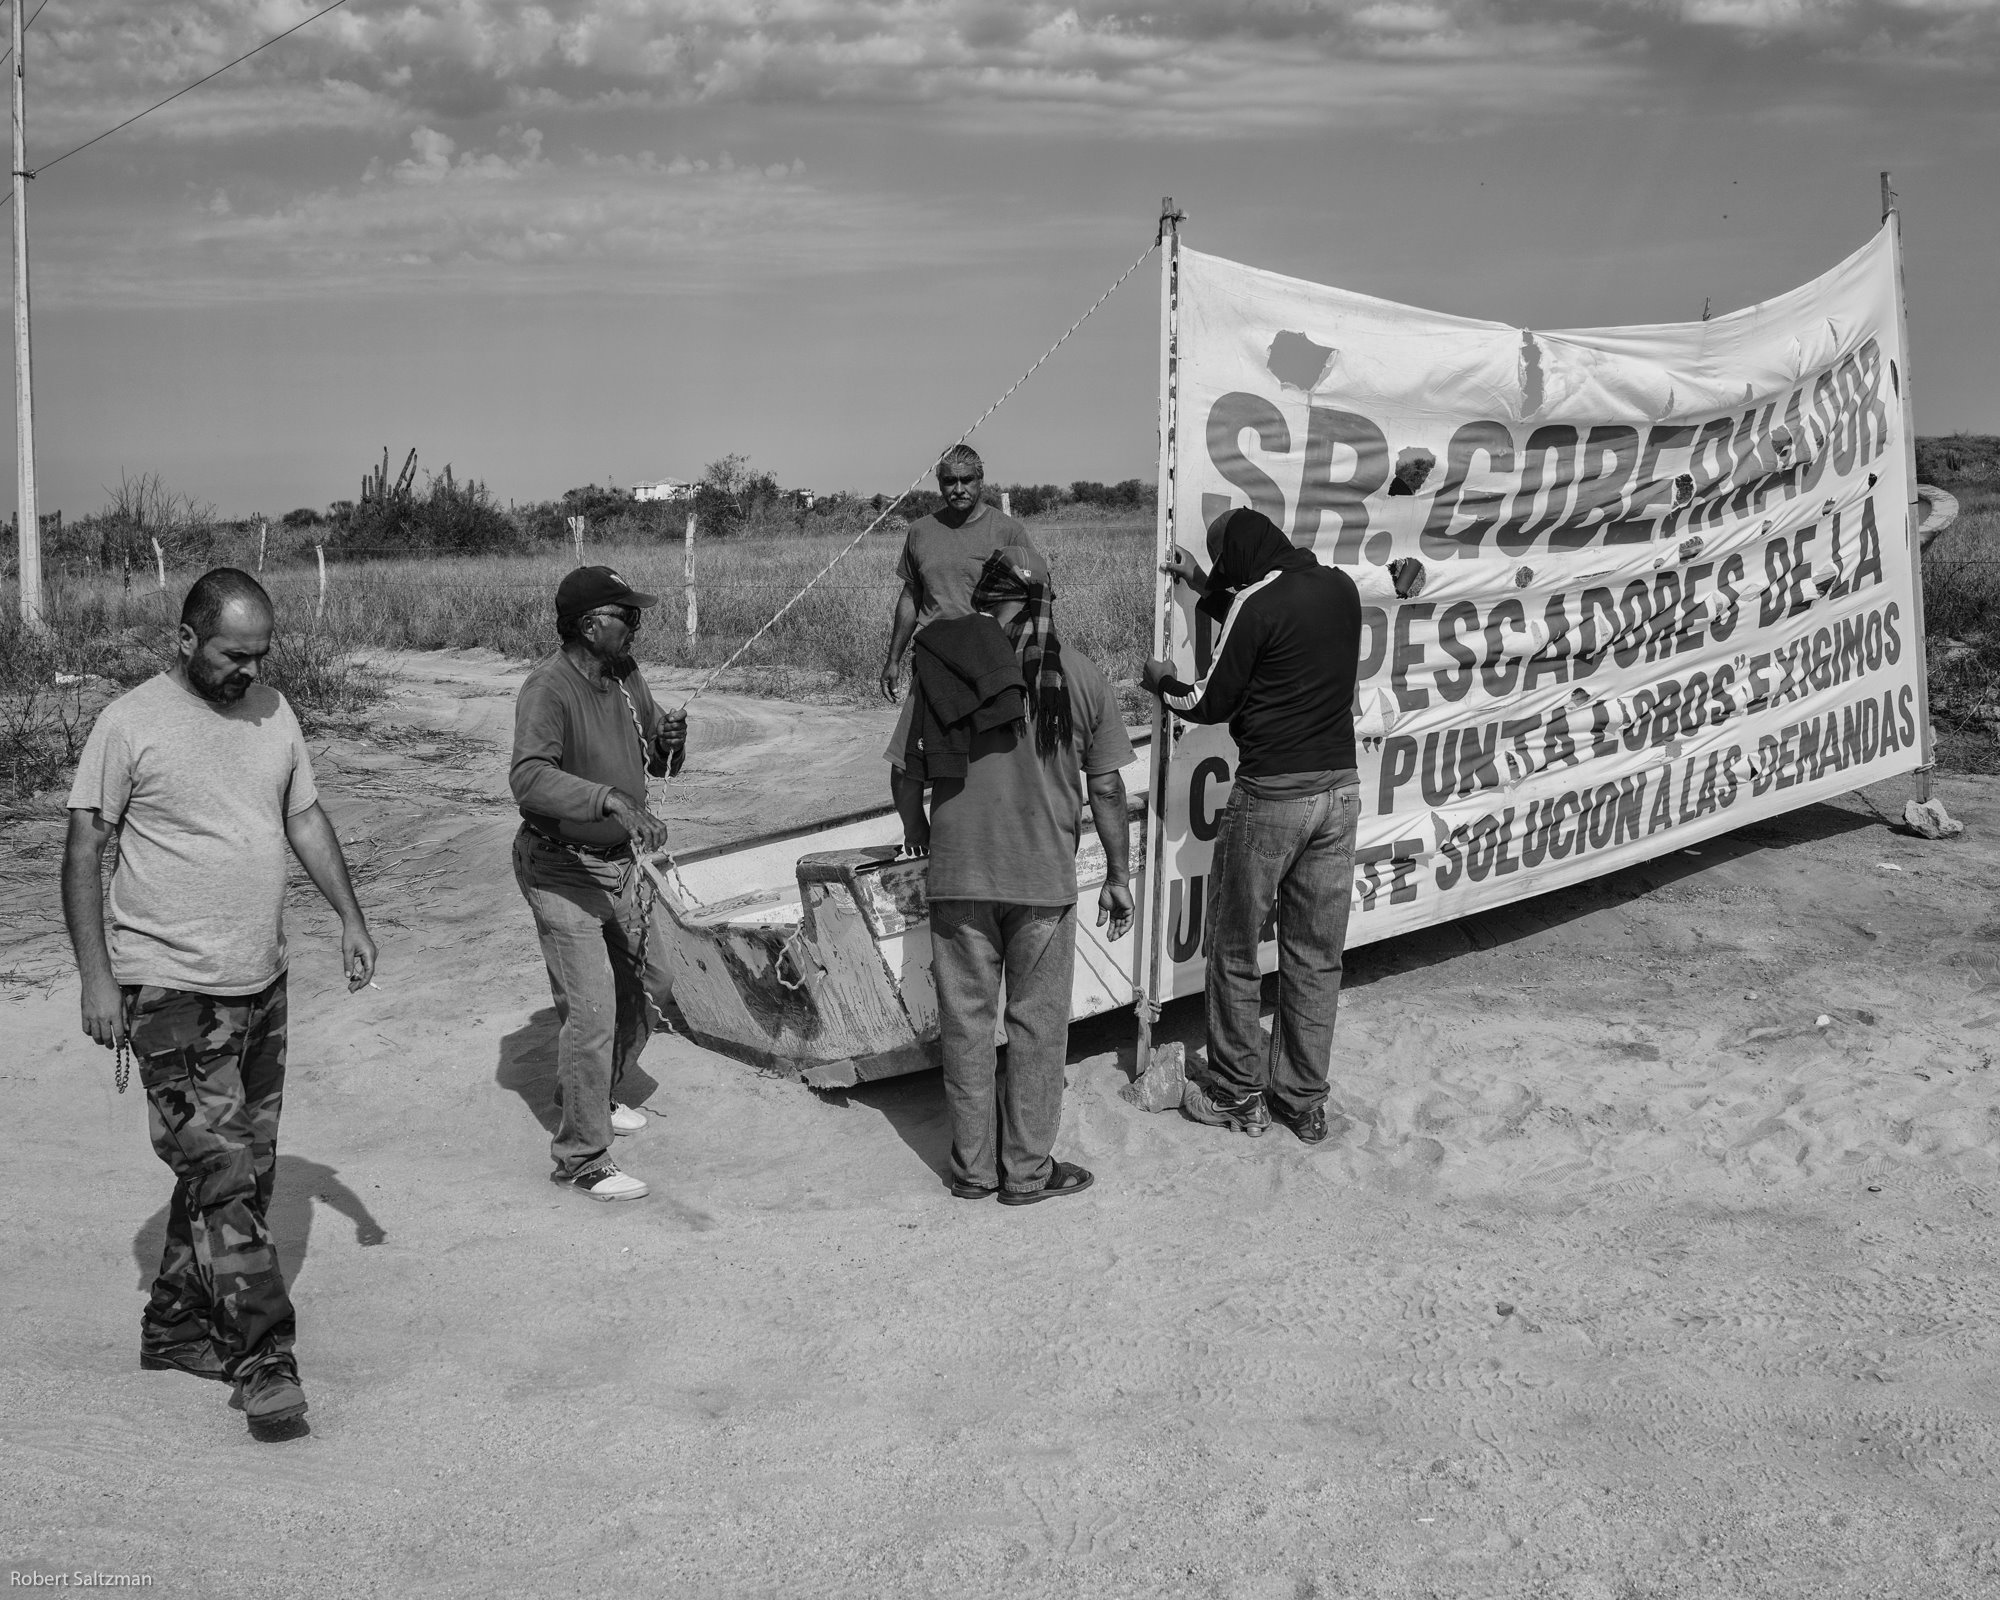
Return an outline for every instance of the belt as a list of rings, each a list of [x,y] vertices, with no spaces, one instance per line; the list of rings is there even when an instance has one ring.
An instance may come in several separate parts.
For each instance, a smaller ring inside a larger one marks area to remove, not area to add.
[[[600,860],[609,861],[620,861],[629,859],[629,844],[623,844],[613,847],[599,847],[561,838],[524,821],[522,826],[524,831],[549,844]]]

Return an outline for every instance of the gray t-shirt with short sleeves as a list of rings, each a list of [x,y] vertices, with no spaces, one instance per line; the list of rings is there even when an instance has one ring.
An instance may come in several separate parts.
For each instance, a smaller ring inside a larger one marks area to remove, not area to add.
[[[109,891],[107,941],[114,977],[122,986],[150,985],[227,996],[257,993],[275,980],[287,966],[282,911],[288,868],[286,821],[317,801],[310,759],[297,719],[281,693],[256,683],[234,707],[212,705],[163,672],[109,704],[87,739],[68,800],[69,808],[94,810],[120,827],[119,852]]]
[[[911,523],[896,568],[897,575],[913,587],[918,605],[917,625],[919,629],[933,621],[961,617],[972,613],[971,596],[987,560],[998,549],[1015,545],[1042,554],[1023,525],[994,506],[982,503],[968,520],[956,528],[948,527],[933,513]]]

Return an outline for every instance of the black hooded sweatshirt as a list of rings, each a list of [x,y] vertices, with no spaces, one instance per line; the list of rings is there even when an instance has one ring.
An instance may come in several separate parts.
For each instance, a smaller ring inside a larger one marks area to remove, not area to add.
[[[1262,513],[1240,508],[1216,522],[1207,539],[1214,569],[1199,608],[1222,623],[1207,676],[1192,686],[1170,676],[1161,686],[1167,707],[1197,724],[1227,721],[1239,753],[1239,776],[1254,779],[1350,770],[1356,766],[1353,718],[1360,640],[1360,604],[1355,584],[1343,570],[1321,566],[1309,550],[1299,549]]]

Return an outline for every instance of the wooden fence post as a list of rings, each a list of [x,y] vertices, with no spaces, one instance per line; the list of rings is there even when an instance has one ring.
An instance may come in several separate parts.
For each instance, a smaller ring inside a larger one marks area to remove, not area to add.
[[[155,554],[159,588],[163,593],[166,588],[166,582],[163,549],[158,539],[154,536],[151,540],[153,550]]]
[[[686,610],[685,628],[687,643],[691,650],[696,645],[698,630],[698,602],[695,584],[695,563],[696,515],[690,512],[686,520],[684,566],[684,579]]]
[[[1002,490],[1000,498],[1000,506],[1003,516],[1011,516],[1010,497],[1008,491]]]
[[[323,618],[326,590],[326,568],[323,543],[316,543],[315,547],[318,572],[318,590],[316,610],[316,618]]]
[[[574,547],[576,564],[580,566],[584,564],[584,536],[586,529],[586,518],[580,515],[568,517],[567,521],[572,537]]]
[[[264,568],[268,530],[268,523],[260,518],[259,529],[259,546],[256,570],[260,575]]]

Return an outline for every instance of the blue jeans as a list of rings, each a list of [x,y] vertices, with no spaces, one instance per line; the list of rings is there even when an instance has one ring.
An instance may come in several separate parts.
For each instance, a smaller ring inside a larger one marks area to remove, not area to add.
[[[942,1067],[952,1138],[951,1177],[958,1182],[1030,1193],[1044,1188],[1053,1172],[1051,1152],[1060,1124],[1073,975],[1076,910],[1075,906],[1023,906],[961,898],[929,902],[934,980],[939,1009]],[[1002,976],[1006,984],[1007,1063],[1000,1068],[995,1045],[995,1022]]]
[[[1214,848],[1210,879],[1210,932],[1206,978],[1208,1087],[1232,1102],[1254,1092],[1264,1093],[1273,1112],[1293,1119],[1320,1106],[1327,1097],[1331,1052],[1353,883],[1352,862],[1360,802],[1359,788],[1348,785],[1305,798],[1278,800],[1256,797],[1239,780],[1225,806]],[[1262,931],[1275,906],[1279,957],[1277,1010],[1268,1046],[1261,1037],[1258,950]]]
[[[550,1150],[559,1176],[570,1178],[605,1162],[613,1139],[609,1113],[629,1077],[638,1078],[637,1063],[652,1028],[646,994],[666,995],[671,977],[641,946],[636,876],[629,863],[596,859],[562,847],[523,829],[514,840],[513,864],[517,882],[532,911],[559,1021],[557,1076],[561,1107]]]

